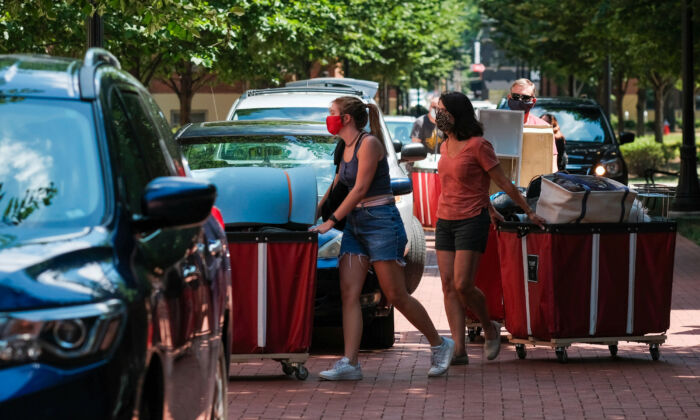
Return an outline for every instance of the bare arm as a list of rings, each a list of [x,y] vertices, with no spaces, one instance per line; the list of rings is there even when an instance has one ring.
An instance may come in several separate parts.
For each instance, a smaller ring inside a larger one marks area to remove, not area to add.
[[[536,214],[530,207],[527,202],[522,196],[519,190],[512,184],[503,171],[500,164],[499,164],[488,171],[488,173],[491,179],[499,187],[512,198],[515,203],[526,212],[527,216],[533,223],[537,224],[540,228],[544,228],[546,220]],[[491,205],[488,211],[497,211]]]
[[[415,143],[422,143],[421,139],[416,137],[412,137],[412,142]]]

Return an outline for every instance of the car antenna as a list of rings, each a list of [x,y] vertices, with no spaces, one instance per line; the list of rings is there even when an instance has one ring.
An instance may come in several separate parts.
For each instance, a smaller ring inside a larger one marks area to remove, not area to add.
[[[213,87],[210,85],[211,94],[215,113],[216,121],[219,121],[218,112],[217,106],[216,105],[215,96],[213,91]]]

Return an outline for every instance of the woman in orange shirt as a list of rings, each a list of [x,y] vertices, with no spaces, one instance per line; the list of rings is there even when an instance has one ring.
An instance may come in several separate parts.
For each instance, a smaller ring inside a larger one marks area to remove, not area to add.
[[[484,349],[488,360],[494,359],[500,351],[500,325],[490,319],[484,295],[475,285],[475,276],[480,258],[486,247],[490,222],[502,221],[503,217],[491,206],[488,192],[491,179],[524,210],[531,221],[542,227],[546,221],[534,213],[520,193],[503,172],[492,145],[483,136],[483,128],[476,118],[472,104],[464,94],[457,92],[448,92],[441,95],[437,110],[436,125],[448,137],[441,147],[441,158],[438,164],[438,173],[442,187],[438,203],[435,242],[444,295],[444,302],[450,328],[455,345],[453,364],[468,364],[465,343],[465,308],[469,307],[478,317],[485,335]]]

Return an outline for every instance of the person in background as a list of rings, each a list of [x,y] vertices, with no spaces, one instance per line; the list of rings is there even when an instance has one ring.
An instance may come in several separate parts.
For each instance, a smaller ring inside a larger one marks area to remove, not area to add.
[[[422,143],[427,149],[429,153],[435,154],[439,153],[439,146],[444,140],[444,135],[435,125],[435,116],[436,108],[439,98],[435,96],[430,102],[429,113],[417,118],[413,125],[411,136],[413,142]]]
[[[563,134],[560,129],[558,122],[555,116],[552,114],[547,113],[542,115],[542,119],[553,127],[553,130],[556,147],[557,155],[557,165],[559,171],[565,170],[568,159],[568,157],[565,150],[566,140]]]
[[[403,258],[407,237],[391,188],[387,154],[381,135],[379,109],[373,104],[366,104],[357,98],[347,96],[334,99],[326,122],[329,133],[340,136],[345,145],[338,172],[333,183],[341,182],[349,188],[348,195],[327,221],[311,230],[324,234],[340,220],[346,217],[339,257],[340,285],[342,305],[342,317],[344,344],[344,357],[337,361],[332,369],[320,372],[319,376],[326,380],[362,380],[362,372],[358,357],[363,325],[360,301],[360,296],[370,264],[372,265],[382,290],[388,301],[427,338],[432,350],[431,365],[427,376],[440,376],[448,370],[454,351],[454,343],[449,337],[440,337],[425,309],[418,300],[407,293],[404,270],[405,262]],[[362,131],[369,118],[371,134]]]
[[[445,133],[447,138],[441,147],[441,157],[438,163],[438,173],[442,186],[438,202],[435,242],[438,266],[442,282],[445,308],[455,346],[455,357],[452,364],[468,364],[465,342],[465,308],[470,308],[478,317],[485,335],[484,351],[488,360],[496,358],[500,349],[500,324],[491,320],[483,292],[475,286],[475,278],[481,256],[485,251],[488,238],[490,222],[503,221],[503,217],[491,204],[489,197],[489,188],[491,180],[505,192],[524,210],[531,221],[543,228],[545,220],[534,213],[521,194],[505,175],[491,143],[483,138],[483,127],[476,117],[472,104],[464,94],[457,92],[448,92],[440,95],[436,118],[437,127]]]
[[[522,78],[515,81],[512,85],[509,93],[507,97],[508,108],[512,110],[519,110],[524,112],[524,125],[549,125],[548,123],[530,112],[536,102],[536,88],[533,82],[526,78]],[[553,158],[552,168],[555,172],[558,167],[557,151],[556,144],[553,139]]]

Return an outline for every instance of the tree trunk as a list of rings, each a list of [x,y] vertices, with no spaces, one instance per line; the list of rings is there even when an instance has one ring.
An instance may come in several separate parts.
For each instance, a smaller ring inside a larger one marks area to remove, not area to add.
[[[663,136],[664,114],[664,84],[654,86],[655,104],[654,102],[655,112],[654,131],[655,141],[658,143],[663,143]]]
[[[637,119],[636,136],[642,136],[645,134],[644,113],[646,106],[646,89],[644,89],[638,85],[637,92],[637,103],[636,107],[637,113]]]
[[[573,75],[569,75],[568,80],[568,88],[569,94],[571,97],[575,97],[576,96],[575,91],[575,79]]]
[[[180,104],[180,117],[179,122],[181,126],[190,123],[191,113],[191,106],[192,98],[194,94],[193,89],[193,78],[192,63],[188,60],[184,65],[181,73],[180,74],[180,86],[178,96]]]
[[[625,131],[624,122],[624,96],[630,79],[625,79],[624,74],[620,72],[620,73],[616,75],[614,87],[614,94],[616,98],[616,112],[618,119],[618,133]]]

